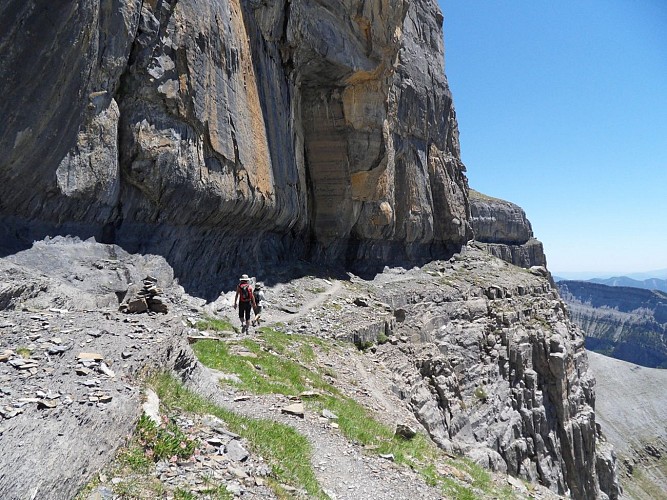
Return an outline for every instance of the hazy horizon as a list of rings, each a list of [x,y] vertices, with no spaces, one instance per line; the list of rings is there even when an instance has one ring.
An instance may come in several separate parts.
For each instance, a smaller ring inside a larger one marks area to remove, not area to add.
[[[650,271],[636,272],[601,272],[579,271],[557,271],[549,269],[552,275],[555,277],[572,280],[587,280],[597,278],[602,279],[626,277],[640,281],[654,278],[657,279],[667,279],[667,269],[658,269]]]

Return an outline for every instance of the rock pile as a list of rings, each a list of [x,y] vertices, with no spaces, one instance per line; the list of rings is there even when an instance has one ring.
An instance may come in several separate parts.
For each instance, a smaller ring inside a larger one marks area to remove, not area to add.
[[[142,280],[143,286],[133,297],[120,305],[119,310],[126,313],[141,313],[149,311],[159,313],[168,313],[168,308],[161,297],[162,293],[162,289],[157,287],[157,279],[151,276],[148,276]]]

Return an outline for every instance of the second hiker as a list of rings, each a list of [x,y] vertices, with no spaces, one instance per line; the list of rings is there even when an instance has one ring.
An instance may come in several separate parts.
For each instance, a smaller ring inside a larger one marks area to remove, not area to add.
[[[255,300],[255,304],[253,309],[255,314],[252,322],[252,326],[259,326],[263,307],[264,298],[264,294],[263,287],[261,283],[257,283],[255,288],[255,292],[253,295]]]

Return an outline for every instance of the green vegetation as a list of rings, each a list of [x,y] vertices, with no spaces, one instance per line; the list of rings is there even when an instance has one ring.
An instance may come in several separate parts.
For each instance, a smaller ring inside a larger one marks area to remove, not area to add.
[[[667,457],[664,456],[659,459],[651,461],[647,463],[638,463],[634,466],[631,474],[618,474],[624,491],[628,498],[654,498],[656,499],[665,498],[665,493],[656,481],[656,477],[667,475]],[[619,457],[618,463],[622,462],[624,457]]]
[[[376,345],[371,341],[360,341],[355,343],[356,348],[361,351],[365,351],[369,349],[374,345]]]
[[[33,350],[27,347],[20,347],[16,349],[16,354],[20,355],[21,357],[25,359],[30,358],[32,351]]]
[[[231,431],[247,439],[255,451],[261,455],[272,466],[273,478],[268,482],[279,496],[286,497],[287,493],[280,487],[282,483],[305,489],[310,496],[317,498],[326,498],[319,485],[310,464],[310,445],[306,438],[288,426],[267,420],[259,420],[241,416],[217,406],[184,388],[182,384],[169,374],[162,374],[153,378],[150,383],[158,394],[162,402],[171,411],[178,409],[193,414],[212,414],[226,422]]]
[[[151,457],[155,462],[165,459],[169,459],[175,457],[186,459],[193,455],[196,446],[196,442],[190,439],[183,433],[175,422],[169,421],[165,424],[158,426],[149,418],[144,414],[140,417],[137,427],[137,437],[140,444],[144,447],[147,456]]]
[[[480,387],[477,387],[474,392],[474,396],[478,399],[485,402],[488,397],[488,395],[484,389]]]
[[[227,317],[219,318],[206,317],[195,324],[195,328],[201,331],[208,331],[206,330],[222,332],[226,331],[233,332],[238,332],[238,330],[231,322]]]
[[[393,428],[380,422],[363,406],[326,381],[326,376],[331,375],[330,368],[304,365],[316,359],[315,348],[333,348],[322,340],[299,335],[290,335],[266,328],[262,328],[259,337],[224,343],[206,340],[196,343],[193,347],[201,362],[209,367],[236,374],[241,381],[237,386],[242,389],[257,394],[277,393],[292,396],[308,391],[316,391],[318,395],[307,399],[304,404],[312,411],[319,412],[324,408],[338,415],[339,429],[346,438],[380,454],[393,455],[395,462],[406,465],[420,472],[431,485],[440,485],[445,496],[462,500],[479,498],[479,491],[503,498],[508,496],[495,488],[488,473],[481,467],[467,460],[450,460],[427,438],[420,434],[409,440],[396,436]],[[439,472],[434,464],[447,463],[447,468],[458,472],[454,477]],[[264,444],[271,443],[274,438],[265,433],[262,440]],[[238,416],[224,416],[218,415],[231,424]],[[189,411],[201,412],[202,410],[185,405]],[[481,387],[478,397],[487,397]],[[305,464],[309,461],[307,451],[305,457],[301,459]],[[249,364],[248,352],[253,355]],[[163,398],[164,388],[158,391]]]

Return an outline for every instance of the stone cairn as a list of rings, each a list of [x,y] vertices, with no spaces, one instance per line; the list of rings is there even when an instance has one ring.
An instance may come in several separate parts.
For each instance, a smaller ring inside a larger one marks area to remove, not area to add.
[[[168,308],[160,296],[163,290],[157,286],[157,279],[151,276],[148,276],[142,280],[143,286],[135,295],[119,306],[119,311],[127,313],[141,313],[149,311],[159,313],[168,313]]]

